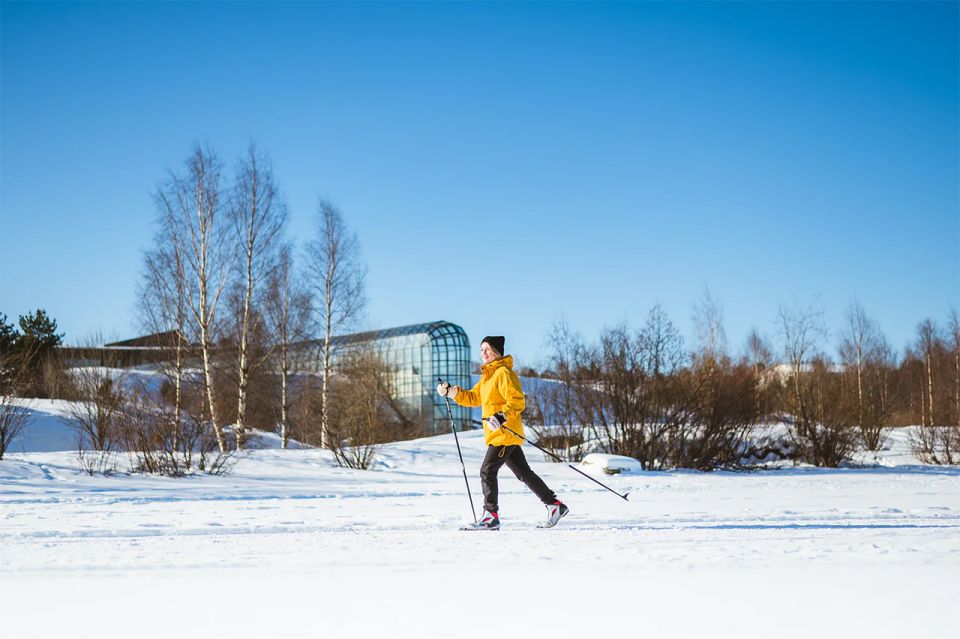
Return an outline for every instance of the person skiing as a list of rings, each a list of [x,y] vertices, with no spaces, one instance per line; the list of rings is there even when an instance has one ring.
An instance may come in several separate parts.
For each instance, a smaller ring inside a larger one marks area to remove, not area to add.
[[[511,355],[503,356],[505,340],[504,336],[486,336],[481,343],[480,355],[483,362],[480,381],[469,391],[445,382],[438,384],[437,393],[451,399],[461,406],[482,406],[485,442],[487,449],[480,473],[484,499],[484,511],[479,521],[463,528],[470,530],[499,530],[498,480],[497,475],[501,466],[506,465],[546,506],[547,518],[542,527],[552,527],[569,512],[568,508],[530,467],[522,451],[523,429],[520,415],[526,406],[518,375],[512,370],[513,360]]]

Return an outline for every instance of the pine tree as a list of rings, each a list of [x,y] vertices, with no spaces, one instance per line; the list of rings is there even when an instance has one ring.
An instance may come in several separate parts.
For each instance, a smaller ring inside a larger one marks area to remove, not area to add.
[[[47,353],[62,343],[63,334],[57,334],[57,322],[49,317],[44,310],[39,309],[32,314],[19,316],[19,325],[23,333],[18,340],[18,348],[23,351],[35,351],[38,355]]]
[[[14,324],[8,323],[6,314],[0,313],[0,357],[6,357],[10,355],[16,347],[16,343],[20,335]]]
[[[57,322],[49,317],[44,310],[39,309],[31,314],[19,316],[19,323],[22,333],[17,340],[15,350],[15,360],[21,371],[24,384],[22,391],[28,396],[45,397],[57,392],[49,382],[58,378],[55,373],[52,377],[48,373],[59,370],[55,349],[62,344],[63,333],[57,334]]]
[[[0,312],[0,394],[4,395],[10,392],[12,383],[16,376],[17,368],[16,360],[17,344],[20,334],[15,325],[7,322],[7,315]]]

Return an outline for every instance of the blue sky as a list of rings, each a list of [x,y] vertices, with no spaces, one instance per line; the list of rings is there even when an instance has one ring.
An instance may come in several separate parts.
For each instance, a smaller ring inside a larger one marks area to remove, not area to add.
[[[121,339],[138,333],[134,300],[144,250],[152,243],[153,191],[169,169],[178,169],[195,143],[210,144],[231,164],[252,139],[269,152],[291,213],[291,237],[311,236],[318,195],[334,200],[360,238],[368,276],[368,325],[386,327],[444,318],[464,326],[477,348],[484,334],[503,334],[521,364],[537,364],[546,354],[543,336],[560,316],[590,338],[619,321],[639,327],[652,304],[660,303],[688,336],[693,306],[707,290],[723,305],[729,342],[738,349],[752,326],[774,338],[777,307],[819,300],[830,328],[838,330],[848,303],[857,299],[899,348],[908,343],[919,320],[960,309],[960,25],[958,3],[589,3],[260,4],[256,3],[3,3],[0,51],[0,311],[12,317],[38,307],[48,309],[72,343],[96,331]]]

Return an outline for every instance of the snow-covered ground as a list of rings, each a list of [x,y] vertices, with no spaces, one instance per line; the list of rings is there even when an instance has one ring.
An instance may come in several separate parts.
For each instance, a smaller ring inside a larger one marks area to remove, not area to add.
[[[91,477],[78,471],[72,436],[62,422],[62,402],[36,402],[31,426],[0,466],[0,630],[4,637],[592,637],[957,637],[960,624],[955,605],[960,598],[960,469],[922,466],[910,458],[905,432],[897,432],[877,467],[835,470],[796,468],[747,473],[658,472],[594,476],[631,497],[624,502],[561,464],[546,463],[534,448],[525,450],[533,466],[570,506],[571,514],[552,530],[536,529],[544,508],[505,468],[501,474],[501,531],[463,534],[456,527],[472,518],[454,440],[448,435],[386,446],[375,471],[338,469],[324,451],[263,449],[245,454],[229,476],[196,476],[180,479],[125,475]],[[475,502],[480,505],[478,470],[483,451],[481,433],[459,435]]]

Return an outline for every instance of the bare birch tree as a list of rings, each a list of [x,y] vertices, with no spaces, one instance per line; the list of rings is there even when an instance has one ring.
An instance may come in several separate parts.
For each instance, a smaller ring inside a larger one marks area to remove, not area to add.
[[[747,357],[751,366],[753,375],[754,391],[755,422],[760,423],[768,417],[769,409],[765,396],[768,381],[764,376],[773,363],[773,355],[772,350],[766,339],[765,340],[754,327],[748,336],[746,345]]]
[[[747,451],[756,413],[754,397],[754,375],[746,364],[734,365],[729,353],[723,322],[722,307],[707,290],[702,299],[694,308],[693,320],[697,336],[697,344],[691,354],[692,365],[688,371],[679,373],[675,403],[690,406],[686,419],[679,424],[671,449],[672,463],[686,467],[705,468],[730,467],[740,463],[740,459]]]
[[[948,319],[948,326],[950,342],[950,346],[952,351],[952,361],[954,369],[954,387],[953,391],[954,407],[954,418],[950,424],[956,429],[958,440],[960,442],[960,314],[956,310],[952,310]]]
[[[706,290],[702,299],[694,306],[693,319],[698,341],[697,348],[694,352],[696,364],[707,367],[716,366],[727,354],[727,342],[725,330],[723,326],[723,313],[721,305],[711,296],[710,291]]]
[[[139,297],[141,324],[148,332],[170,337],[165,344],[169,360],[164,358],[160,367],[173,389],[171,432],[173,450],[179,450],[182,424],[182,410],[186,361],[189,354],[184,336],[187,332],[187,305],[181,243],[170,238],[175,237],[176,229],[169,226],[171,220],[162,218],[163,229],[157,233],[157,248],[146,253],[144,278]]]
[[[855,376],[857,393],[857,415],[858,425],[862,430],[864,423],[864,381],[863,383],[865,361],[870,351],[874,348],[875,338],[875,326],[859,303],[855,302],[848,310],[846,316],[846,325],[841,334],[841,343],[840,350],[842,362],[848,369],[852,368]]]
[[[269,329],[273,335],[275,361],[280,380],[279,424],[282,449],[286,448],[290,437],[289,414],[292,402],[290,400],[290,378],[299,369],[299,359],[291,352],[291,345],[307,337],[311,301],[309,292],[295,272],[291,247],[285,244],[280,250],[277,264],[269,281],[267,298],[265,305],[265,316]]]
[[[804,365],[810,363],[819,353],[819,346],[826,335],[826,330],[823,324],[822,313],[817,309],[788,308],[781,306],[778,310],[778,321],[783,343],[783,352],[790,369],[790,381],[794,391],[793,396],[795,407],[800,414],[807,414],[809,397],[801,388]]]
[[[826,335],[821,311],[815,307],[804,308],[786,308],[781,306],[778,312],[784,354],[790,367],[789,378],[784,389],[784,420],[791,424],[790,436],[796,449],[796,459],[820,466],[835,466],[846,460],[855,448],[855,441],[851,429],[856,425],[844,409],[839,375],[833,372],[831,362],[819,349]]]
[[[666,390],[673,374],[687,364],[687,358],[684,349],[683,339],[679,331],[660,304],[658,303],[651,308],[638,337],[642,368],[648,377],[647,385],[652,414],[651,421],[655,424],[665,424],[674,420],[670,413],[677,412],[669,400]]]
[[[945,428],[945,438],[949,441],[948,445],[951,451],[960,451],[960,314],[955,310],[951,310],[947,325],[948,335],[949,359],[953,369],[954,382],[952,391],[954,412],[953,417]]]
[[[840,354],[845,376],[852,377],[852,385],[855,389],[856,421],[862,440],[869,450],[878,451],[884,443],[893,407],[888,374],[893,365],[893,356],[885,337],[872,319],[868,317],[860,303],[855,303],[848,309],[845,326],[841,332]]]
[[[913,374],[906,376],[910,384],[919,386],[921,427],[913,435],[913,450],[924,463],[944,464],[960,464],[960,426],[955,426],[952,407],[956,400],[950,387],[960,384],[954,377],[960,375],[960,357],[956,352],[957,345],[956,326],[956,318],[953,314],[948,320],[948,332],[943,336],[934,320],[926,319],[918,325],[916,346],[908,354],[908,360],[913,360]]]
[[[322,333],[321,370],[322,375],[321,420],[321,444],[325,449],[331,446],[329,415],[329,390],[333,366],[332,337],[357,320],[365,304],[365,268],[360,261],[359,245],[355,234],[349,232],[343,214],[328,201],[321,199],[318,206],[317,225],[317,237],[308,243],[308,266],[314,291],[316,320]]]
[[[190,332],[196,336],[201,356],[207,409],[220,451],[225,452],[227,447],[214,399],[214,359],[221,297],[229,281],[229,275],[234,257],[228,239],[227,227],[220,190],[221,168],[219,160],[211,150],[197,147],[187,161],[186,172],[182,175],[172,175],[158,190],[156,200],[169,231],[167,239],[171,246],[176,246],[181,259],[179,276],[183,282]]]
[[[921,397],[921,410],[923,425],[935,426],[934,380],[935,358],[941,342],[938,329],[935,322],[929,318],[922,321],[917,328],[918,339],[917,346],[923,361],[925,373],[924,384],[924,392]],[[923,407],[925,403],[926,411],[924,416]]]
[[[237,450],[243,449],[247,423],[247,401],[248,387],[252,373],[259,368],[270,355],[269,349],[262,349],[260,353],[254,353],[251,348],[251,338],[261,327],[263,315],[253,307],[262,303],[267,291],[267,283],[276,265],[277,253],[287,217],[287,210],[279,195],[269,160],[252,143],[239,167],[231,205],[231,215],[240,256],[239,301],[236,320],[237,338],[237,417],[235,426],[236,446]]]

